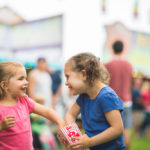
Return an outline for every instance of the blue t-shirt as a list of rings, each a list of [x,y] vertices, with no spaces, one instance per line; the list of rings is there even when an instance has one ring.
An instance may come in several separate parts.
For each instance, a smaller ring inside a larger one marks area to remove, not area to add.
[[[109,86],[104,86],[106,87],[102,88],[96,98],[91,100],[87,94],[82,94],[78,97],[76,102],[80,107],[81,111],[81,115],[84,129],[86,134],[90,137],[92,137],[102,132],[108,128],[110,126],[105,117],[105,113],[111,110],[120,110],[122,118],[123,116],[123,104],[121,100],[116,94]],[[111,141],[100,145],[95,146],[90,148],[92,150],[123,150],[125,149],[123,133],[122,135]]]

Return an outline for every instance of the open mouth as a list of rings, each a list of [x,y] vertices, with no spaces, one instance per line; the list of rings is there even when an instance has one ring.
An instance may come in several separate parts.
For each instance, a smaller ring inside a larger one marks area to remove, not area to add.
[[[67,87],[70,89],[72,89],[72,87],[70,86]]]
[[[20,89],[25,92],[26,92],[27,88],[28,87],[25,87]]]

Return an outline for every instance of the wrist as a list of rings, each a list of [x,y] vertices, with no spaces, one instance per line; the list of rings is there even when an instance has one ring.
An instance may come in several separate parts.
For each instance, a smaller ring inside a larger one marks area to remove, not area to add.
[[[58,128],[63,128],[65,126],[65,122],[63,120],[59,120],[57,123],[57,125],[60,127]]]
[[[92,137],[89,137],[89,142],[88,140],[89,145],[87,146],[91,147],[95,146],[95,143]]]

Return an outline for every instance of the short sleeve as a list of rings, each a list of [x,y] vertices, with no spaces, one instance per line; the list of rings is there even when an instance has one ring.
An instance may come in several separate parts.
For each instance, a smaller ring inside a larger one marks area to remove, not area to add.
[[[108,93],[103,96],[102,97],[101,102],[102,108],[104,112],[105,113],[112,110],[118,110],[123,111],[123,104],[121,99],[116,95],[111,93]]]
[[[76,102],[81,108],[82,102],[82,96],[80,94],[77,98]]]
[[[32,113],[34,109],[35,101],[34,101],[30,98],[28,96],[28,103],[29,113]]]
[[[32,113],[34,108],[35,102],[35,101],[30,98],[27,96],[23,98],[19,98],[21,99],[21,103],[22,103],[26,106],[26,110],[27,109],[29,113]]]

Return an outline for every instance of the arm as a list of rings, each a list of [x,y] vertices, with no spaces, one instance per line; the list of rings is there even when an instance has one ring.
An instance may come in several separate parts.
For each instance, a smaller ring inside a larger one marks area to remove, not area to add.
[[[29,74],[28,79],[29,84],[28,85],[28,93],[29,97],[32,97],[30,98],[35,99],[34,91],[35,89],[36,79],[34,75],[34,73],[32,70]]]
[[[105,143],[114,139],[121,135],[123,132],[123,123],[121,117],[120,111],[118,110],[112,110],[107,112],[106,111],[105,116],[107,120],[110,125],[110,127],[101,133],[91,138],[91,142],[90,142],[92,146],[100,144]]]
[[[53,70],[47,65],[46,71],[50,74],[52,74],[56,71]]]
[[[78,104],[75,102],[74,103],[72,106],[67,112],[65,116],[65,120],[66,124],[68,124],[73,123],[80,112],[80,108]]]
[[[72,148],[85,148],[94,146],[105,143],[114,139],[121,135],[123,132],[123,125],[121,117],[120,112],[119,110],[112,110],[107,112],[106,111],[105,116],[107,120],[110,125],[110,127],[106,129],[106,130],[99,134],[90,138],[86,135],[83,135],[83,137],[78,138],[74,138],[80,141],[74,144],[72,144]]]
[[[38,114],[46,118],[51,121],[52,121],[57,124],[59,128],[62,128],[64,126],[64,122],[61,117],[59,117],[57,113],[52,109],[44,106],[37,103],[36,102],[34,108],[33,113],[34,113]]]

